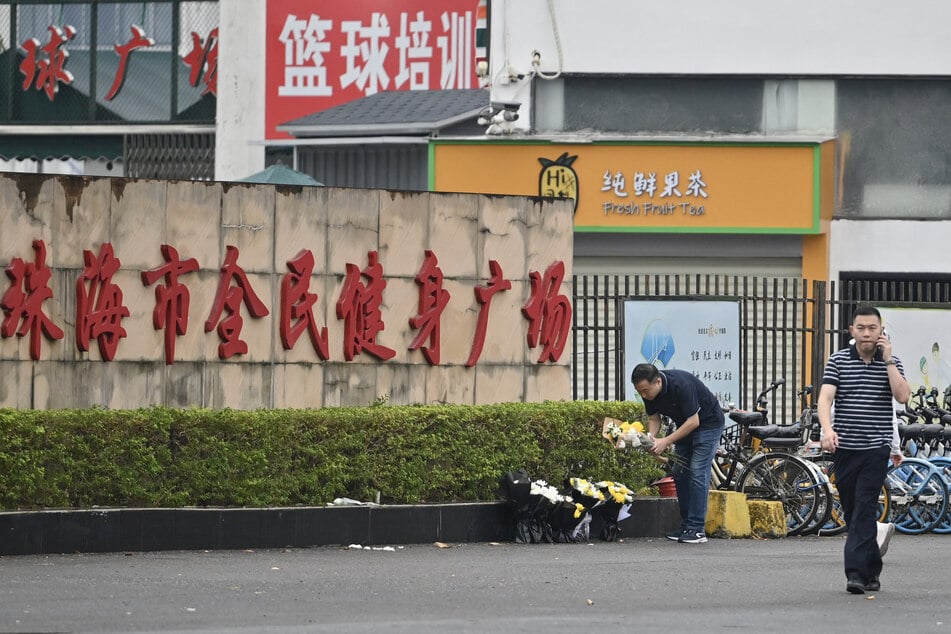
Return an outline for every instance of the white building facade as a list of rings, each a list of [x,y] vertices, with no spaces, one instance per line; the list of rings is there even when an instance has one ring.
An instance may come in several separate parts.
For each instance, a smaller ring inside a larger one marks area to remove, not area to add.
[[[740,139],[756,142],[825,138],[835,141],[834,219],[822,232],[828,236],[827,279],[836,280],[845,272],[951,274],[951,263],[941,247],[951,236],[951,131],[946,115],[951,104],[951,42],[942,34],[951,20],[951,3],[917,0],[901,6],[882,0],[859,2],[788,1],[766,4],[752,0],[717,3],[689,0],[674,3],[620,0],[492,0],[489,78],[493,100],[522,104],[512,137],[524,135],[554,139],[596,138],[606,134],[643,140],[696,139],[711,143]],[[726,268],[786,275],[809,269],[798,236],[719,236],[714,242],[697,236],[641,234],[602,235],[592,242],[576,241],[576,272],[600,272],[626,265],[627,271],[718,272]],[[631,258],[637,253],[651,256],[651,264],[645,268]]]

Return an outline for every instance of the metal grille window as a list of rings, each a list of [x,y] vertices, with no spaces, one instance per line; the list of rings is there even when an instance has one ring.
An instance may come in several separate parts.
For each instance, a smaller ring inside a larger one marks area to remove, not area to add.
[[[134,178],[175,179],[209,181],[214,179],[214,163],[215,143],[214,134],[144,134],[140,135],[126,135],[124,142],[125,172],[127,177]]]

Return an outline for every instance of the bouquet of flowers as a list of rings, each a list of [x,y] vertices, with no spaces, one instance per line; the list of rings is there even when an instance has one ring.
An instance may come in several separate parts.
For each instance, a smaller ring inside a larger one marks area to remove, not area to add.
[[[591,509],[599,505],[604,503],[606,498],[601,490],[595,483],[583,478],[572,477],[565,480],[570,490],[570,495],[574,501],[583,505],[585,509]]]
[[[553,496],[557,495],[557,491],[551,492],[547,487],[539,485],[539,481],[534,483],[524,471],[506,473],[503,477],[501,483],[503,495],[508,501],[516,521],[516,541],[520,543],[534,543],[546,541],[551,541],[549,536],[550,530],[547,524],[547,517],[555,503]]]
[[[587,533],[581,534],[586,522],[586,509],[569,495],[564,494],[544,480],[531,480],[524,471],[506,473],[502,480],[503,494],[508,500],[516,521],[516,541],[520,543],[549,543],[587,539]]]
[[[603,422],[602,431],[602,436],[610,441],[617,449],[634,448],[650,452],[655,442],[653,437],[647,434],[643,424],[637,421],[633,422],[622,421],[611,417],[606,417]],[[676,464],[687,469],[686,461],[676,453],[669,451],[660,457],[664,462]]]
[[[572,501],[567,495],[563,500],[554,507],[548,517],[548,523],[550,530],[550,534],[552,542],[565,543],[587,541],[589,537],[591,517],[586,508],[580,503]]]
[[[565,482],[568,491],[563,500],[549,517],[549,523],[552,529],[552,536],[555,542],[571,542],[588,541],[590,534],[590,525],[591,519],[590,510],[604,503],[604,497],[600,490],[589,480],[576,477],[568,477]]]
[[[508,500],[516,521],[516,541],[520,543],[543,543],[587,541],[589,537],[591,517],[588,510],[604,502],[604,496],[598,488],[586,480],[571,477],[565,482],[571,489],[565,494],[541,479],[532,480],[524,471],[506,473],[501,482],[504,496]]]
[[[602,493],[605,499],[604,504],[598,507],[599,511],[604,523],[599,537],[605,541],[615,541],[620,537],[621,531],[619,523],[630,516],[629,510],[635,493],[623,484],[611,481],[599,481],[595,485]]]

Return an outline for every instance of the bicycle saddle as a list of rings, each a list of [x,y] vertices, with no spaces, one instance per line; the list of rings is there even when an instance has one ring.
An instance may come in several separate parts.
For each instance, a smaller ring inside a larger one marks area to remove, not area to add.
[[[728,413],[730,419],[743,426],[748,426],[746,427],[762,425],[763,420],[763,414],[760,412],[750,411],[734,410]]]
[[[921,433],[925,424],[917,423],[903,425],[899,423],[898,428],[899,434],[901,438],[918,437]]]
[[[749,428],[750,435],[762,441],[762,445],[766,447],[774,448],[794,449],[800,445],[799,424],[785,426],[773,425],[768,425]]]

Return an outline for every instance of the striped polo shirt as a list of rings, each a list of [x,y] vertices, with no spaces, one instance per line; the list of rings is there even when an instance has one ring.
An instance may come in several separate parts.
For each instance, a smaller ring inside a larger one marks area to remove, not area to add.
[[[875,359],[867,365],[859,356],[854,345],[831,354],[821,383],[836,386],[834,405],[833,427],[838,435],[840,448],[851,450],[868,450],[891,444],[893,432],[893,398],[888,377],[888,369],[882,360]],[[898,370],[904,377],[903,366],[899,358],[893,355]]]

